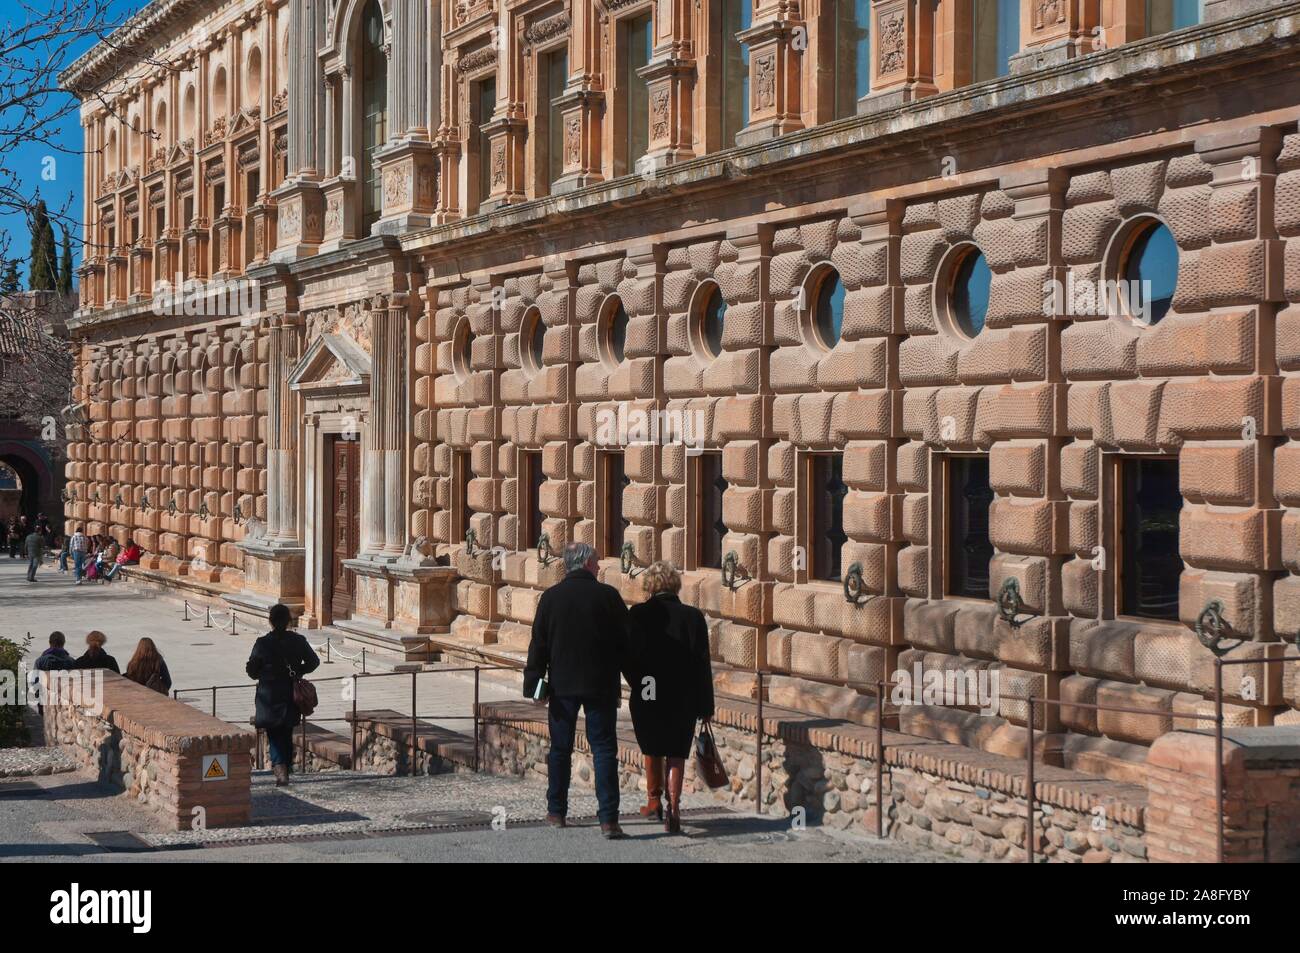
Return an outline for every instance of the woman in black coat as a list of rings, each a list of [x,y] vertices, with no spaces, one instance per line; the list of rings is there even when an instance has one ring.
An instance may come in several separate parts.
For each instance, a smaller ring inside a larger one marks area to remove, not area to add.
[[[93,630],[86,635],[87,650],[74,663],[75,669],[100,669],[107,670],[120,674],[120,669],[116,660],[105,651],[106,637],[101,631]]]
[[[292,615],[286,605],[278,604],[270,608],[269,619],[273,629],[255,642],[246,667],[247,676],[258,680],[255,703],[255,727],[266,731],[276,786],[286,785],[294,756],[293,731],[299,720],[299,711],[293,699],[293,680],[315,670],[321,664],[318,657],[305,638],[297,632],[288,630]]]
[[[680,805],[686,759],[690,753],[697,719],[711,719],[714,705],[707,622],[701,611],[678,600],[681,578],[669,562],[655,562],[640,575],[649,598],[629,611],[629,639],[624,673],[631,690],[630,706],[636,738],[644,756],[649,802],[639,813],[664,819],[667,832],[680,831]],[[666,773],[667,817],[661,799],[665,789]]]

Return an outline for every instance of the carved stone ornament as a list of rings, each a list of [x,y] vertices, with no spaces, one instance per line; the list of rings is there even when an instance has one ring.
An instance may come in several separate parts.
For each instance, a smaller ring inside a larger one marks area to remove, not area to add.
[[[880,74],[886,74],[896,72],[904,68],[906,47],[906,29],[905,16],[902,11],[891,11],[879,19],[881,35],[880,48]]]

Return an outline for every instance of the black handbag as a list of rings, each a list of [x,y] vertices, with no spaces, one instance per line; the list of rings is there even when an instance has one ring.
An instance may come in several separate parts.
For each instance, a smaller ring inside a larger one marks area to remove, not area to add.
[[[723,760],[717,748],[710,721],[703,722],[695,743],[695,753],[697,774],[709,788],[715,789],[728,785],[728,777]]]

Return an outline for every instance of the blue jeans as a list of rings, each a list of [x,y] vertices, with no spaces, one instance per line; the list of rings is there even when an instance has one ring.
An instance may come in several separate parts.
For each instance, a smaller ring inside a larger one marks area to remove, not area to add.
[[[572,756],[579,708],[585,716],[586,735],[592,754],[600,823],[617,822],[619,810],[616,721],[618,707],[616,701],[552,696],[549,703],[549,729],[551,744],[548,756],[548,813],[562,817],[567,816]]]
[[[270,761],[274,765],[283,764],[292,766],[294,758],[294,749],[293,738],[294,726],[266,729]]]
[[[75,551],[73,554],[74,573],[77,580],[81,580],[84,575],[84,567],[85,553],[81,551]]]
[[[37,570],[40,565],[40,559],[36,557],[29,557],[27,576],[28,581],[34,581],[35,579]]]

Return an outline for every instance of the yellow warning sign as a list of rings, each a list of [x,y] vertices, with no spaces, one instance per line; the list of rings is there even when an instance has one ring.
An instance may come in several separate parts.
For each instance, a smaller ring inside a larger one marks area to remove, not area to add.
[[[203,755],[202,770],[202,778],[203,782],[212,781],[220,781],[227,780],[229,776],[228,765],[228,755],[221,754],[217,755]]]

